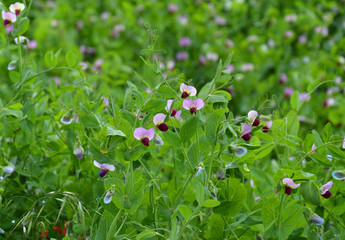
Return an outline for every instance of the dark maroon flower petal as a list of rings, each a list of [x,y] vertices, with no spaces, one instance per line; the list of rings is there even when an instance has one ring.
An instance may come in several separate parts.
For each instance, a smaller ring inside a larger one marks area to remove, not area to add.
[[[11,23],[12,22],[7,19],[5,19],[3,23],[5,24],[3,25],[7,25]]]
[[[141,141],[144,145],[148,147],[149,145],[149,140],[146,136],[145,138],[141,139]]]
[[[266,133],[270,130],[269,129],[267,126],[263,126],[263,132]]]
[[[161,123],[161,124],[157,126],[160,131],[164,131],[163,132],[168,130],[168,127],[166,123]]]
[[[171,117],[174,117],[176,115],[177,111],[176,109],[172,109]]]
[[[331,192],[330,191],[326,191],[325,193],[320,196],[322,196],[327,199],[331,196]]]
[[[244,139],[246,141],[250,141],[251,137],[251,136],[248,132],[246,135],[245,133],[242,137],[242,139]]]
[[[258,126],[260,124],[260,120],[256,119],[255,119],[252,125],[254,126]]]
[[[188,97],[190,95],[186,92],[183,92],[181,98],[183,99]]]
[[[190,113],[192,114],[196,114],[196,110],[197,111],[195,107],[191,107],[193,108],[190,108]]]
[[[290,195],[292,190],[292,188],[286,185],[285,186],[285,194]]]
[[[20,10],[16,9],[15,12],[16,15],[19,15],[20,14]]]
[[[106,169],[101,169],[100,172],[100,177],[102,178],[107,174],[108,170]]]
[[[75,156],[79,159],[82,159],[83,157],[83,153],[79,153]]]

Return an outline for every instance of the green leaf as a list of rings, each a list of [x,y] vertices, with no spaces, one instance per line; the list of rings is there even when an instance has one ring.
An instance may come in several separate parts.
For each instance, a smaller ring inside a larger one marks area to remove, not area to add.
[[[292,95],[290,99],[290,103],[292,108],[296,110],[298,112],[300,107],[299,94],[298,90],[297,92],[296,90]]]
[[[215,103],[219,102],[222,103],[227,103],[231,100],[231,96],[228,92],[224,91],[216,91],[216,92],[209,96],[209,97],[206,102]]]
[[[117,136],[126,137],[126,136],[121,130],[117,130],[114,126],[109,126],[108,125],[106,134],[107,138],[109,136]]]
[[[155,231],[151,230],[146,230],[142,232],[136,236],[136,238],[137,240],[145,238],[151,238],[156,236],[157,234]]]
[[[295,110],[291,110],[287,115],[286,118],[288,130],[289,134],[292,135],[297,136],[299,132],[300,123]]]
[[[307,181],[309,182],[302,183],[300,188],[300,192],[302,195],[305,201],[314,205],[318,206],[320,203],[320,199],[319,197],[320,193],[318,189],[315,186],[313,182],[314,181]]]
[[[165,112],[166,100],[160,99],[151,99],[144,105],[143,112],[146,112],[156,114],[158,112]]]
[[[48,66],[52,68],[54,68],[57,64],[57,58],[53,52],[52,51],[48,51],[45,55],[45,62],[47,65]]]
[[[85,127],[90,128],[97,128],[99,127],[99,123],[97,119],[92,115],[85,115],[81,117],[81,122]]]
[[[69,67],[73,67],[75,66],[77,62],[77,58],[75,52],[73,51],[69,51],[66,53],[65,60],[66,58],[66,62],[68,66]]]
[[[213,209],[214,213],[220,214],[225,216],[229,216],[233,217],[237,215],[240,211],[247,197],[247,193],[246,189],[239,179],[232,178],[228,180],[229,182],[227,185],[229,186],[227,200],[221,201],[221,204]]]
[[[322,138],[325,143],[327,143],[330,139],[330,138],[332,135],[332,126],[330,122],[328,122],[324,128],[322,134]]]
[[[217,206],[221,204],[220,202],[216,200],[209,199],[204,201],[200,204],[203,208],[204,207],[212,208]]]
[[[320,147],[323,143],[323,142],[319,134],[314,130],[312,130],[312,133],[315,145],[317,146],[315,147]]]
[[[162,132],[164,137],[170,145],[174,148],[179,148],[181,145],[180,140],[176,132],[171,131]]]
[[[325,167],[331,167],[332,165],[331,161],[326,157],[323,155],[321,155],[317,153],[314,153],[310,155],[310,158],[315,162],[320,165],[324,166]]]
[[[24,34],[27,30],[29,26],[30,22],[30,20],[26,17],[22,18],[19,18],[21,19],[17,22],[15,22],[15,23],[12,35],[14,36],[12,37],[18,37]]]
[[[181,140],[182,142],[186,142],[190,140],[190,138],[192,138],[196,132],[198,127],[199,120],[197,116],[192,116],[186,121],[184,123],[181,128],[180,135]]]
[[[18,110],[6,108],[2,110],[0,114],[0,118],[4,116],[13,116],[18,118],[22,118],[23,116],[23,112]]]
[[[178,206],[179,211],[185,220],[186,220],[191,216],[192,212],[192,210],[186,206],[184,205],[179,205],[179,208]]]
[[[199,181],[196,188],[195,196],[196,194],[196,199],[199,204],[203,202],[204,198],[204,190],[203,186]]]
[[[211,92],[215,90],[215,86],[214,81],[216,80],[212,80],[212,81],[204,85],[198,94],[198,98],[205,99],[208,95]]]
[[[272,151],[274,147],[275,146],[271,143],[269,143],[264,145],[260,148],[255,150],[254,151],[256,158],[257,159],[263,158],[272,152]]]

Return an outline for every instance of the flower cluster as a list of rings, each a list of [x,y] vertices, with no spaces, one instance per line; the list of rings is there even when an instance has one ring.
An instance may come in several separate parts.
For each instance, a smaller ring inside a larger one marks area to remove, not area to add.
[[[25,5],[21,3],[16,2],[15,4],[11,4],[9,8],[10,12],[6,12],[4,9],[2,12],[2,16],[4,25],[8,25],[13,23],[16,22],[17,18],[18,15],[25,9]]]

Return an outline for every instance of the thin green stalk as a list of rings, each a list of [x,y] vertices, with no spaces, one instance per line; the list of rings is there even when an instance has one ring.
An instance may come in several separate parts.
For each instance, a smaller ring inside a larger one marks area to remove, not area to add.
[[[179,192],[178,193],[175,200],[173,207],[175,209],[177,206],[185,190],[193,175],[193,173],[189,175],[183,186]]]
[[[281,225],[282,213],[281,215],[283,203],[285,198],[285,194],[284,193],[281,197],[280,205],[279,208],[278,223],[278,236],[280,236]]]
[[[114,232],[116,225],[116,223],[120,216],[123,212],[123,211],[121,208],[113,220],[108,232],[106,238],[106,240],[110,240],[113,239],[114,235],[112,236],[113,231]]]
[[[179,235],[178,239],[182,239],[182,235],[188,224],[192,219],[196,213],[200,210],[201,206],[199,205],[200,206],[196,207],[192,213],[186,221],[182,228],[182,229]]]

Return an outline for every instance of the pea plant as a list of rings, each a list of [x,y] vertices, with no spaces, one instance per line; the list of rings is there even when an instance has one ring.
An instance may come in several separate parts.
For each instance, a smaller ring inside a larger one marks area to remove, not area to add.
[[[334,131],[330,122],[325,125],[322,132],[313,130],[301,135],[298,113],[306,101],[296,92],[292,95],[290,111],[286,114],[257,107],[250,108],[244,117],[232,111],[232,96],[227,90],[236,78],[228,68],[232,60],[232,55],[218,64],[213,78],[198,90],[176,68],[163,73],[159,59],[155,57],[156,32],[149,30],[151,41],[149,47],[142,52],[142,63],[155,79],[148,81],[143,74],[128,80],[123,101],[119,102],[99,88],[94,77],[85,73],[75,51],[46,52],[42,65],[36,64],[36,57],[26,54],[29,42],[24,35],[30,23],[27,13],[31,6],[17,3],[2,11],[4,25],[13,24],[12,34],[7,37],[4,50],[15,59],[8,66],[8,76],[14,83],[15,95],[8,101],[0,100],[0,164],[1,168],[0,189],[0,236],[7,239],[243,239],[342,239],[345,235],[344,215],[345,139]],[[62,78],[53,77],[60,73]],[[313,94],[316,87],[308,93]]]

